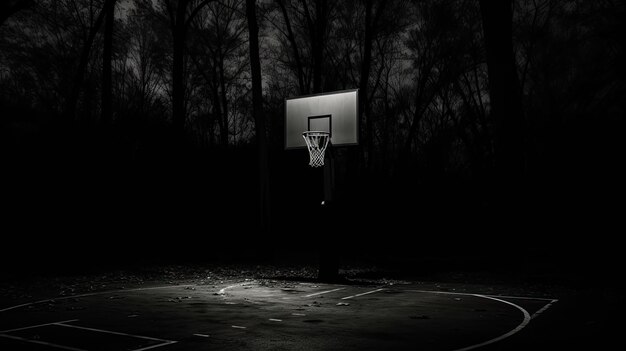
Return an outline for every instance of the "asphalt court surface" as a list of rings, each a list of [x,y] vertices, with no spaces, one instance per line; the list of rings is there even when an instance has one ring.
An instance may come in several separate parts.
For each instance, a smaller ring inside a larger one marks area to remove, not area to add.
[[[119,290],[51,299],[0,308],[0,350],[164,350],[250,350],[273,349],[299,350],[342,349],[364,350],[397,349],[443,350],[470,350],[501,342],[521,330],[548,309],[556,300],[539,298],[491,296],[478,294],[420,290],[418,285],[364,286],[277,281],[271,282],[251,280],[220,285],[178,285]]]

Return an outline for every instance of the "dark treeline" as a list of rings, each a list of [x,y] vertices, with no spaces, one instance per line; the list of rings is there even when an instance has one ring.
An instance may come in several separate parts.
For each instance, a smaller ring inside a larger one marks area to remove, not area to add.
[[[359,87],[360,147],[352,150],[343,206],[350,231],[334,237],[355,251],[393,257],[399,248],[403,254],[489,252],[498,241],[501,248],[520,247],[501,256],[519,258],[519,254],[550,255],[561,244],[559,260],[599,253],[608,243],[604,225],[621,213],[623,200],[624,126],[624,5],[617,1],[544,0],[501,2],[470,0],[363,0],[355,1],[308,0],[4,0],[0,8],[0,108],[2,131],[2,191],[13,225],[3,225],[4,238],[16,236],[24,254],[41,255],[48,249],[84,245],[83,259],[100,250],[106,256],[213,256],[226,247],[247,247],[250,251],[317,245],[301,237],[302,227],[314,223],[316,176],[308,173],[306,152],[283,151],[284,98]],[[376,229],[380,241],[361,240],[366,229]],[[583,240],[572,237],[572,229],[582,230]],[[406,247],[415,239],[420,247]]]

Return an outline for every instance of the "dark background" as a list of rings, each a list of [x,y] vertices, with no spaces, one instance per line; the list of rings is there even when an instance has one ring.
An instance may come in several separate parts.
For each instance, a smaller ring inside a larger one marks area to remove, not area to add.
[[[515,1],[501,5],[478,1],[256,1],[152,1],[3,1],[0,26],[0,106],[1,126],[2,270],[7,274],[62,273],[152,262],[313,262],[323,246],[339,250],[343,262],[385,265],[417,277],[438,270],[482,270],[496,274],[535,277],[574,284],[613,281],[623,257],[617,241],[624,227],[624,36],[624,4],[610,1]],[[321,174],[309,168],[307,151],[283,151],[284,99],[304,94],[360,88],[361,146],[337,150],[343,163],[336,200],[328,212],[319,209]],[[250,35],[251,12],[259,26],[256,57]],[[267,175],[270,197],[258,196]],[[255,61],[262,76],[253,73]]]

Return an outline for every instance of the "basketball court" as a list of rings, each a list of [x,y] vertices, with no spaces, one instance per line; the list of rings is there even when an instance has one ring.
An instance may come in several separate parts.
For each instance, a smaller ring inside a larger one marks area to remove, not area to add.
[[[55,298],[6,307],[0,310],[0,349],[7,350],[196,350],[212,349],[239,350],[277,349],[294,350],[344,349],[353,350],[372,349],[471,350],[498,343],[519,332],[558,300],[551,299],[421,290],[418,285],[373,286],[258,280],[245,280],[218,285],[181,285],[146,287]]]
[[[61,350],[84,351],[113,350],[267,350],[360,350],[407,349],[458,351],[471,350],[498,344],[521,331],[558,300],[520,296],[497,296],[464,292],[426,290],[418,284],[384,285],[355,285],[286,281],[245,279],[216,285],[198,284],[142,287],[54,298],[0,307],[0,350]],[[336,187],[343,185],[335,178],[346,180],[345,167],[334,167],[347,161],[335,150],[356,147],[359,143],[358,104],[358,89],[293,98],[285,100],[285,150],[307,149],[309,153],[309,166],[323,169],[323,191],[317,199],[303,199],[315,202],[321,207],[331,202],[342,204],[335,196]],[[342,216],[337,214],[335,223],[323,226],[328,235],[340,234]],[[316,220],[324,225],[330,220],[315,215]]]

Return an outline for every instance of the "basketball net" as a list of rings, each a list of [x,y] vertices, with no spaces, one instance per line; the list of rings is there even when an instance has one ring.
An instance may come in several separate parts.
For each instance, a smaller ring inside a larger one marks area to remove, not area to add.
[[[309,165],[312,167],[320,167],[324,165],[324,157],[325,151],[329,143],[330,139],[330,135],[328,132],[318,131],[307,131],[302,134],[304,138],[308,148],[310,156],[310,160]]]

